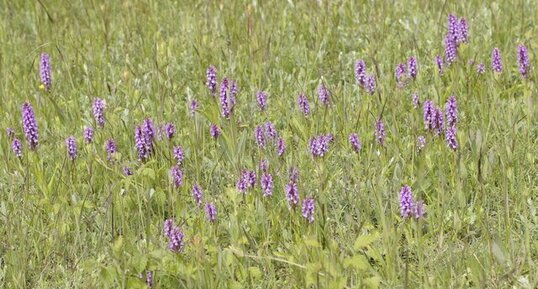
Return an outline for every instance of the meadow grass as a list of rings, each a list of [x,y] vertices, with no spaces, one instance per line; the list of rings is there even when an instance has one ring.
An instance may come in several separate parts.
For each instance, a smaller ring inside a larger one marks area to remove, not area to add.
[[[0,129],[11,127],[24,144],[22,158],[15,157],[7,134],[0,134],[0,231],[0,285],[5,288],[146,288],[146,272],[153,272],[153,288],[536,288],[538,284],[538,192],[537,37],[538,5],[536,1],[154,1],[1,1],[0,6]],[[424,129],[422,106],[413,108],[412,93],[443,108],[450,94],[457,96],[459,115],[456,150],[449,149],[442,136],[436,137]],[[468,19],[469,42],[458,48],[458,59],[440,75],[433,57],[444,54],[443,41],[449,12]],[[156,125],[171,121],[178,128],[174,138],[155,141],[155,152],[146,162],[139,161],[133,130],[146,118],[152,118]],[[236,81],[239,87],[236,107],[229,121],[221,116],[218,93],[212,97],[206,86],[206,68],[215,65],[219,81],[225,76]],[[273,197],[263,197],[259,187],[241,195],[235,185],[243,169],[257,170],[262,159],[267,159],[274,183]],[[297,167],[300,199],[315,198],[315,222],[308,223],[301,213],[301,204],[290,209],[285,192],[290,168]],[[272,144],[261,150],[255,143],[254,127],[271,120],[286,143],[286,153],[279,158]],[[20,108],[26,100],[33,105],[39,129],[39,146],[32,152],[24,139]],[[400,216],[399,191],[409,184],[416,199],[424,199],[427,214],[419,220]],[[415,55],[419,65],[418,77],[400,89],[395,81],[394,67]],[[163,221],[172,217],[184,233],[184,248],[180,253],[168,251],[168,240],[163,234]],[[378,83],[374,95],[369,95],[355,82],[354,63],[362,58]],[[171,149],[179,144],[185,149],[183,186],[175,188],[168,173],[176,163]],[[198,207],[190,194],[195,182],[203,188],[203,201],[217,204],[217,222],[208,222],[203,206]],[[311,157],[309,138],[330,132],[335,137],[324,157]],[[532,66],[528,78],[521,78],[517,66],[517,44],[528,46]],[[40,54],[50,54],[53,86],[47,92],[39,79]],[[105,127],[98,129],[91,111],[95,97],[106,100]],[[490,60],[492,48],[499,47],[505,68],[502,73],[491,72]],[[78,143],[78,156],[70,161],[63,142],[72,134]],[[375,142],[375,122],[382,117],[387,135],[383,147]],[[325,108],[316,96],[320,82],[331,91],[330,106]],[[306,118],[297,107],[297,96],[302,93],[308,97],[312,112]],[[268,92],[267,111],[261,112],[256,104],[256,93],[261,90]],[[348,141],[349,133],[358,133],[363,148],[356,154]],[[113,137],[119,150],[108,161],[105,142]],[[96,128],[93,143],[85,145],[82,131],[88,126]],[[222,135],[214,140],[210,135],[210,123],[222,128]],[[416,142],[418,136],[426,136],[426,146],[419,152]],[[192,99],[200,103],[193,117],[189,110]],[[485,74],[476,73],[476,63],[485,63]],[[125,177],[122,167],[129,166],[135,174]]]

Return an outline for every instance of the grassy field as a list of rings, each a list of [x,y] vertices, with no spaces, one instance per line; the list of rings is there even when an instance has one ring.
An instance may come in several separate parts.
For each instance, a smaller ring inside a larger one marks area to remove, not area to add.
[[[0,287],[9,288],[538,288],[538,73],[538,2],[531,0],[501,1],[156,1],[14,1],[0,0],[0,160]],[[457,58],[448,66],[444,38],[450,36],[449,13],[467,19],[468,39],[457,45]],[[425,109],[430,103],[445,116],[445,126],[429,129]],[[527,46],[531,67],[524,77],[518,69],[518,44]],[[39,73],[42,52],[50,55],[51,84],[43,83]],[[33,108],[39,136],[34,149],[27,135],[32,122],[26,102]],[[216,93],[210,94],[205,73],[212,64],[217,70]],[[457,126],[444,110],[450,95],[457,100]],[[501,51],[503,71],[492,70],[492,52],[495,46]],[[355,63],[365,60],[367,84],[356,80]],[[237,83],[237,95],[230,86],[224,102],[220,92],[224,77]],[[175,124],[176,134],[169,139],[160,129],[165,122]],[[311,112],[306,116],[297,101],[300,94],[307,96]],[[71,160],[65,140],[72,135],[78,149]],[[415,79],[407,66],[408,59],[416,56],[418,71]],[[259,90],[268,94],[265,111],[257,103]],[[318,96],[320,84],[329,90],[328,105]],[[271,121],[279,135],[273,140],[264,125]],[[361,141],[361,149],[356,151],[349,139],[354,132]],[[400,62],[406,70],[398,83],[394,70]],[[208,218],[207,205],[217,208],[214,222]],[[20,157],[12,150],[14,139],[21,140]],[[437,54],[445,61],[442,74],[434,61]],[[85,140],[84,129],[94,128],[93,140]],[[384,123],[385,137],[375,130],[379,119]],[[222,135],[213,138],[210,125],[219,126]],[[424,202],[424,214],[414,215],[420,199]],[[156,133],[149,135],[147,118],[153,121]],[[406,185],[412,190],[414,201],[406,201]],[[183,147],[184,161],[177,161],[177,147]],[[248,171],[256,173],[252,188]],[[376,86],[372,94],[367,92],[375,78]],[[104,114],[104,127],[99,126],[99,115]],[[232,105],[229,119],[222,112]],[[96,99],[104,100],[102,113]],[[175,224],[166,230],[167,218]],[[192,113],[191,102],[199,103]],[[484,63],[484,73],[476,71]]]

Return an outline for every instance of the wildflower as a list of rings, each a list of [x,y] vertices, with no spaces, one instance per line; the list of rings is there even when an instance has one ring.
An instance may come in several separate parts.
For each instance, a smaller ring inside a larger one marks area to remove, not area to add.
[[[265,137],[264,128],[261,126],[256,126],[255,131],[255,139],[257,144],[259,148],[265,148],[266,144]]]
[[[267,93],[263,91],[259,91],[256,95],[257,103],[261,111],[263,111],[266,109],[267,103]]]
[[[172,123],[166,123],[164,126],[164,131],[165,135],[168,139],[172,139],[176,132],[176,128],[174,124]]]
[[[298,104],[300,109],[306,117],[307,116],[310,114],[310,108],[308,100],[305,94],[300,94],[298,98]]]
[[[434,118],[434,122],[435,126],[434,127],[434,131],[435,135],[440,135],[444,129],[445,125],[443,113],[440,108],[436,107],[435,110]]]
[[[39,136],[38,133],[38,127],[33,108],[29,102],[25,102],[22,106],[22,120],[23,130],[25,134],[26,139],[30,149],[34,150],[37,148]]]
[[[211,137],[215,138],[214,139],[218,138],[221,134],[221,131],[219,127],[215,124],[211,124],[210,129],[210,133]]]
[[[313,198],[307,198],[303,200],[302,214],[305,219],[310,223],[312,223],[314,222],[315,202]]]
[[[192,188],[192,197],[194,198],[195,202],[198,206],[201,206],[202,202],[203,194],[202,188],[197,184],[194,184]]]
[[[181,231],[179,227],[174,226],[171,231],[169,238],[169,242],[168,246],[169,250],[170,250],[177,253],[177,252],[181,252],[184,246],[184,235],[182,231]]]
[[[84,130],[83,136],[84,136],[85,143],[89,144],[93,141],[94,131],[92,127],[86,127]]]
[[[332,140],[332,135],[320,135],[310,139],[309,144],[310,151],[313,156],[316,157],[322,157],[327,153],[329,148],[329,144]]]
[[[183,173],[180,167],[176,165],[177,166],[173,166],[170,171],[170,176],[173,183],[176,188],[178,188],[182,186],[183,184]]]
[[[408,72],[410,77],[414,79],[416,79],[418,72],[417,60],[416,59],[414,56],[412,56],[408,59],[407,66]]]
[[[374,75],[372,74],[370,75],[366,75],[364,87],[368,94],[372,95],[375,91],[376,87],[376,80]]]
[[[274,140],[278,135],[278,132],[277,132],[273,123],[269,121],[265,123],[265,135],[269,138]]]
[[[69,136],[65,141],[67,152],[70,159],[72,161],[76,158],[77,154],[77,146],[75,138],[73,136]]]
[[[454,39],[448,36],[444,38],[445,54],[445,59],[447,64],[449,65],[455,61],[457,57],[457,48],[456,43]]]
[[[174,220],[172,219],[167,219],[164,221],[163,228],[163,232],[166,237],[170,238],[171,234],[172,234],[172,230],[174,226]]]
[[[146,118],[143,122],[142,126],[144,139],[149,153],[151,153],[153,148],[153,142],[155,138],[155,128],[153,122],[150,118]]]
[[[396,80],[398,84],[399,87],[403,87],[405,85],[406,77],[406,69],[403,63],[401,63],[396,66],[395,73]]]
[[[318,96],[320,101],[323,105],[327,106],[329,105],[329,101],[330,93],[326,87],[322,84],[320,84],[318,88]]]
[[[94,118],[99,128],[103,128],[106,120],[104,115],[104,111],[106,108],[106,103],[103,99],[97,98],[93,101],[93,106],[92,104]]]
[[[417,147],[418,151],[420,151],[425,147],[426,143],[426,138],[423,136],[418,136],[417,139]]]
[[[12,140],[15,136],[15,132],[13,128],[9,127],[6,130],[6,132],[8,139]]]
[[[407,218],[410,217],[413,212],[414,202],[412,192],[410,187],[406,185],[401,188],[400,195],[400,213],[403,218]]]
[[[495,47],[492,52],[491,60],[491,64],[492,68],[495,72],[501,73],[503,69],[502,59],[501,56],[500,51],[499,49]]]
[[[376,127],[375,133],[375,137],[378,144],[382,146],[384,145],[385,137],[385,130],[383,121],[380,119],[379,118],[376,122],[375,129]]]
[[[417,93],[413,93],[412,96],[412,103],[414,108],[418,108],[418,107],[420,104],[419,97]]]
[[[263,194],[264,197],[268,197],[272,195],[273,189],[273,180],[272,175],[266,172],[262,174],[260,182]]]
[[[285,190],[288,203],[288,205],[292,208],[293,208],[298,205],[299,201],[299,197],[298,186],[296,182],[294,182],[290,181],[286,186]]]
[[[485,65],[482,63],[478,63],[476,67],[477,73],[481,74],[485,73]]]
[[[148,149],[148,144],[146,141],[147,138],[145,137],[144,132],[141,126],[137,126],[136,128],[135,126],[135,144],[138,152],[139,160],[144,161],[145,161],[149,158],[150,154],[149,147]]]
[[[458,120],[458,112],[457,103],[456,99],[454,95],[451,95],[447,101],[445,107],[446,120],[446,124],[449,126],[454,126],[457,124]]]
[[[40,71],[41,81],[46,91],[50,91],[52,83],[51,74],[51,69],[50,58],[48,54],[46,53],[42,53],[40,59]]]
[[[216,92],[217,82],[217,72],[216,68],[212,65],[210,65],[207,70],[206,73],[207,82],[206,83],[207,86],[211,95],[214,96]]]
[[[349,137],[349,141],[352,147],[352,148],[355,152],[359,152],[362,146],[361,142],[357,133],[351,133]]]
[[[21,158],[22,156],[22,145],[21,141],[17,138],[14,138],[12,142],[11,147],[13,152],[17,158]]]
[[[133,173],[129,167],[125,166],[122,169],[124,176],[129,176],[133,175]]]
[[[173,154],[174,158],[176,161],[178,165],[181,165],[183,163],[184,157],[184,151],[182,147],[180,146],[175,146],[173,149]]]
[[[194,100],[191,100],[190,105],[190,112],[193,117],[194,115],[197,110],[199,105],[197,100],[196,99],[192,99]]]
[[[364,60],[360,59],[362,60],[358,60],[355,64],[355,78],[358,83],[361,87],[365,85],[366,73],[366,66]]]
[[[425,214],[425,206],[423,202],[424,201],[419,200],[414,203],[413,210],[414,215],[417,220],[423,218]]]
[[[216,221],[217,217],[217,211],[216,207],[214,203],[207,203],[205,207],[206,214],[208,221],[212,223]]]
[[[458,36],[459,32],[460,34],[460,29],[458,20],[456,16],[452,14],[449,14],[448,19],[448,32],[447,37],[456,42],[459,37]]]
[[[221,112],[223,116],[227,119],[231,118],[230,117],[231,111],[231,107],[229,91],[229,85],[228,80],[229,79],[225,78],[221,81],[220,94]]]
[[[519,71],[522,77],[527,78],[530,67],[530,64],[528,52],[527,48],[523,45],[519,45],[518,48],[518,55],[517,60],[518,58]]]
[[[146,274],[146,283],[147,287],[151,289],[153,286],[153,272],[151,271],[147,271]]]
[[[260,161],[259,167],[260,171],[264,172],[265,174],[268,170],[268,165],[269,165],[267,160],[265,159],[264,159]]]
[[[457,130],[456,126],[451,126],[447,128],[445,132],[445,137],[447,145],[447,146],[453,150],[457,150],[458,146],[457,137],[456,138]]]
[[[439,74],[442,75],[444,71],[444,64],[443,59],[440,55],[436,55],[435,60],[435,62],[437,66]]]
[[[279,138],[277,142],[277,153],[279,157],[282,157],[285,152],[286,148],[285,142],[283,138]]]
[[[467,22],[465,18],[461,17],[460,19],[459,26],[458,25],[459,30],[457,42],[460,43],[467,43],[468,41],[468,27]]]
[[[113,160],[113,153],[114,155],[117,151],[117,147],[116,142],[112,139],[108,139],[106,143],[107,158],[111,163]]]

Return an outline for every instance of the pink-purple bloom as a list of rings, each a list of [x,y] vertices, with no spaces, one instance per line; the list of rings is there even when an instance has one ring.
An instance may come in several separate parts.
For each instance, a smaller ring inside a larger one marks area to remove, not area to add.
[[[445,52],[445,59],[447,64],[449,65],[455,61],[457,57],[457,45],[455,41],[452,37],[447,36],[444,40]]]
[[[203,191],[201,187],[197,184],[193,184],[192,191],[192,196],[195,202],[198,206],[200,206],[202,205]]]
[[[353,150],[356,152],[358,152],[360,151],[362,146],[361,142],[357,133],[351,133],[349,137],[349,141]]]
[[[24,133],[30,150],[34,150],[37,148],[39,139],[38,128],[37,122],[35,116],[33,108],[29,102],[25,102],[22,106],[22,124]]]
[[[478,74],[482,74],[485,73],[485,65],[482,63],[480,63],[476,65],[476,69]]]
[[[501,57],[500,50],[496,47],[495,47],[492,52],[491,61],[491,65],[493,70],[498,73],[501,73],[503,69],[502,59]]]
[[[207,203],[205,207],[206,214],[208,221],[212,223],[216,221],[217,217],[217,211],[216,207],[214,203]]]
[[[263,111],[266,109],[267,103],[267,93],[263,91],[258,91],[256,95],[257,103],[261,111]]]
[[[425,214],[425,206],[423,201],[421,200],[419,200],[415,202],[413,210],[414,216],[416,220],[423,218]]]
[[[15,136],[15,132],[13,128],[9,127],[6,130],[6,132],[8,139],[12,140]]]
[[[189,108],[190,110],[191,115],[194,116],[194,115],[197,110],[199,106],[198,101],[196,99],[192,99],[194,100],[191,100]]]
[[[291,181],[286,185],[285,190],[286,196],[288,203],[289,207],[292,208],[296,207],[299,203],[299,194],[297,182]]]
[[[152,143],[150,142],[148,143],[149,138],[145,136],[145,133],[142,127],[143,126],[136,126],[135,129],[135,145],[137,149],[139,158],[139,160],[144,161],[146,161],[149,157],[152,151]]]
[[[395,75],[396,81],[399,87],[403,87],[405,85],[406,79],[406,69],[404,64],[402,63],[400,63],[396,66],[395,71]]]
[[[183,163],[184,159],[184,151],[182,147],[180,146],[175,146],[173,149],[173,156],[176,161],[178,165],[181,165]]]
[[[85,143],[90,144],[88,143],[92,143],[94,135],[94,131],[92,127],[86,127],[84,130],[83,134]]]
[[[106,143],[107,158],[111,163],[113,160],[113,156],[117,151],[117,147],[116,142],[112,139],[108,139]]]
[[[126,166],[125,165],[122,169],[124,176],[129,176],[133,175],[133,173],[131,169],[132,168],[130,168]]]
[[[215,124],[211,124],[210,129],[210,133],[211,137],[215,139],[219,137],[221,134],[221,129]]]
[[[458,28],[459,34],[458,32],[457,42],[460,43],[467,43],[468,41],[468,26],[467,22],[465,18],[461,17],[460,20]]]
[[[220,94],[220,98],[221,110],[222,116],[229,120],[230,117],[235,103],[235,99],[232,95],[232,94],[231,90],[229,86],[229,82],[227,78],[225,78],[221,81]],[[234,83],[236,82],[231,82]]]
[[[315,207],[315,200],[312,198],[307,198],[303,200],[302,213],[303,217],[310,223],[313,223],[314,221]]]
[[[309,102],[305,94],[300,94],[298,98],[298,104],[300,109],[305,116],[308,116],[310,113],[310,107]]]
[[[164,128],[164,132],[165,136],[169,139],[172,139],[176,133],[176,128],[174,124],[172,123],[166,123],[163,128]]]
[[[170,177],[172,182],[176,188],[180,188],[183,184],[183,172],[179,166],[177,165],[175,166],[173,166],[170,171]]]
[[[264,128],[263,126],[256,126],[254,133],[255,135],[255,139],[258,146],[260,148],[264,149],[266,145],[266,142]]]
[[[312,155],[312,156],[317,157],[322,157],[328,152],[330,141],[331,143],[333,139],[332,135],[328,134],[326,135],[321,135],[314,137],[311,138],[309,142],[309,148]]]
[[[13,152],[17,158],[21,158],[22,156],[22,145],[21,141],[17,138],[14,138],[12,142],[11,147]]]
[[[273,123],[269,121],[267,122],[266,122],[264,126],[265,128],[265,134],[269,139],[273,140],[277,138],[278,137],[278,133]]]
[[[412,191],[410,187],[406,185],[401,188],[399,200],[400,200],[400,213],[403,218],[407,218],[411,216],[413,214],[414,202]]]
[[[448,147],[453,150],[457,150],[458,148],[457,134],[457,130],[456,126],[450,126],[446,129],[445,134],[445,139]]]
[[[93,103],[92,107],[94,118],[99,128],[103,128],[106,120],[105,117],[104,112],[106,108],[106,103],[103,99],[99,98],[96,98]]]
[[[320,84],[318,88],[318,97],[320,101],[323,105],[327,106],[329,105],[329,101],[330,93],[328,89],[322,84]]]
[[[40,59],[40,70],[41,82],[43,85],[46,91],[50,91],[52,84],[51,68],[50,57],[47,53],[42,53]]]
[[[375,92],[376,88],[376,82],[375,75],[373,74],[368,74],[365,79],[365,83],[364,87],[367,93],[371,95]]]
[[[409,76],[410,77],[414,79],[416,79],[418,72],[418,66],[417,61],[415,56],[410,56],[407,62],[407,68]]]
[[[75,139],[72,135],[65,140],[65,143],[68,155],[71,161],[75,160],[75,159],[77,156],[77,144]]]
[[[146,284],[149,289],[153,288],[153,272],[151,271],[146,271]]]
[[[451,95],[448,99],[445,106],[446,124],[448,126],[454,126],[457,124],[458,120],[458,110],[457,103],[456,99],[454,95]]]
[[[378,144],[382,146],[384,145],[386,133],[385,134],[385,129],[383,121],[380,119],[379,118],[376,122],[375,127],[375,138]]]
[[[519,67],[519,71],[521,75],[523,78],[527,78],[530,68],[530,64],[528,52],[527,48],[523,45],[518,45],[518,49],[517,58]]]
[[[286,145],[284,140],[282,137],[277,140],[277,153],[279,157],[282,157],[285,152],[286,148]]]
[[[440,55],[436,55],[435,60],[436,65],[438,69],[439,74],[442,75],[444,71],[444,63],[443,59]]]
[[[359,85],[359,86],[363,87],[365,85],[366,75],[366,66],[364,60],[360,59],[362,60],[358,60],[355,64],[355,78]]]
[[[216,68],[212,65],[210,65],[207,70],[206,72],[206,76],[207,80],[206,79],[206,84],[211,95],[214,96],[216,92],[217,82],[217,72]]]
[[[180,228],[177,226],[175,226],[172,219],[167,219],[164,223],[164,233],[166,237],[167,237],[169,241],[168,244],[168,249],[172,251],[177,253],[181,252],[184,247],[184,235]]]
[[[273,189],[273,180],[272,175],[267,172],[264,172],[261,177],[260,182],[261,187],[263,194],[264,197],[268,197],[272,195]]]
[[[413,93],[412,96],[412,103],[414,108],[418,108],[420,104],[420,102],[419,97],[417,93]]]
[[[417,139],[417,147],[418,151],[420,151],[425,147],[426,143],[426,138],[423,136],[418,136]]]

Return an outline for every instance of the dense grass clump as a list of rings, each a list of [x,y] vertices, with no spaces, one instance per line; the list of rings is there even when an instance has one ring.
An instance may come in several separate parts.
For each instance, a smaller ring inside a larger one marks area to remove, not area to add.
[[[0,287],[13,288],[534,288],[538,287],[538,153],[537,66],[538,2],[529,0],[454,3],[446,1],[240,1],[76,1],[63,3],[44,1],[4,1],[0,6],[0,129],[0,157],[4,161],[0,171]]]

